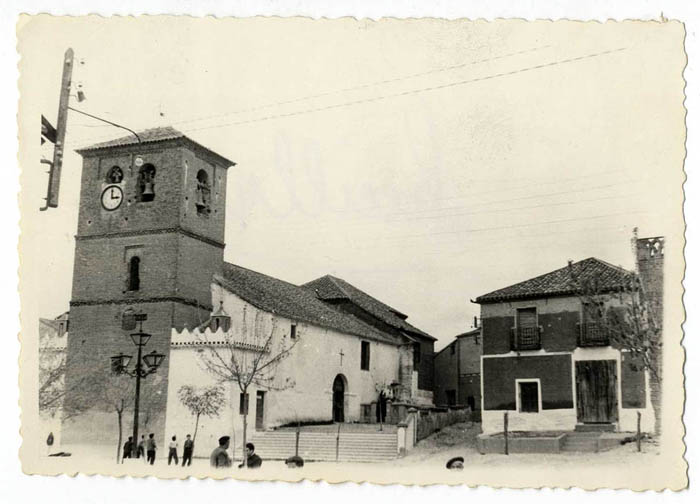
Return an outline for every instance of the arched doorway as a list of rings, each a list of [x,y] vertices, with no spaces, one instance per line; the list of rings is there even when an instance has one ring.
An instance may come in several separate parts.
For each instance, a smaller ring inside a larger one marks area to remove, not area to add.
[[[345,377],[340,374],[335,377],[333,384],[333,422],[344,422],[345,399],[346,383]]]

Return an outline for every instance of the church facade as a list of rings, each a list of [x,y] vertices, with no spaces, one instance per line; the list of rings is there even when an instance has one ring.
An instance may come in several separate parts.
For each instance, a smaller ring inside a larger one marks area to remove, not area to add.
[[[126,326],[135,312],[148,315],[142,330],[152,336],[144,352],[157,351],[166,355],[156,374],[142,381],[142,397],[148,397],[148,414],[139,430],[153,432],[162,440],[173,431],[184,432],[190,413],[181,410],[175,395],[182,384],[197,386],[213,382],[212,377],[199,373],[196,340],[209,330],[201,325],[220,309],[230,314],[232,331],[244,328],[243,311],[263,325],[274,323],[279,336],[298,330],[299,344],[278,371],[296,385],[274,393],[254,390],[264,396],[263,426],[275,426],[293,419],[351,421],[360,420],[381,387],[393,386],[401,400],[422,404],[432,404],[432,374],[433,338],[406,322],[406,316],[342,280],[327,276],[300,287],[223,262],[227,172],[235,164],[171,128],[158,128],[79,150],[83,163],[69,327],[66,346],[65,407],[69,409],[78,404],[95,404],[88,411],[63,422],[63,443],[112,443],[116,417],[94,388],[77,386],[85,381],[85,373],[109,370],[111,355],[137,353]],[[229,419],[240,413],[236,397],[228,401]],[[341,285],[336,293],[329,287]]]
[[[196,419],[179,399],[179,391],[185,386],[196,384],[200,391],[208,387],[222,386],[227,405],[219,415],[200,419],[197,429],[197,450],[204,454],[221,435],[234,433],[235,439],[241,441],[246,403],[249,440],[258,431],[298,423],[357,422],[374,417],[379,393],[397,390],[396,400],[420,402],[422,395],[418,393],[418,371],[413,369],[413,342],[378,330],[354,316],[342,312],[324,302],[312,291],[226,262],[223,276],[216,276],[212,285],[212,301],[220,307],[207,322],[195,330],[173,331],[170,346],[166,434],[182,437],[193,432]],[[239,364],[247,359],[247,366],[260,355],[264,364],[286,349],[290,352],[273,370],[270,382],[263,385],[253,383],[247,390],[247,399],[236,380],[222,382],[207,366],[218,358],[227,361],[233,351]],[[266,356],[263,347],[269,338],[270,350]]]

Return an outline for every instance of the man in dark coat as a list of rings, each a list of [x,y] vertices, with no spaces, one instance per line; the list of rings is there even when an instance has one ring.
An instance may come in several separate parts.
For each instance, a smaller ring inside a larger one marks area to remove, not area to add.
[[[260,468],[262,464],[262,459],[258,455],[254,453],[255,449],[253,443],[247,443],[246,446],[247,457],[246,460],[246,464],[245,464],[247,468]],[[245,465],[242,463],[237,467],[241,468]]]
[[[157,446],[154,438],[154,434],[150,433],[148,438],[146,442],[146,446],[147,460],[150,465],[154,465],[155,460],[156,456],[156,450]]]
[[[182,464],[183,468],[186,465],[190,466],[192,461],[193,449],[193,441],[190,435],[188,434],[184,443],[183,448],[183,453]]]
[[[226,468],[231,466],[232,462],[226,450],[229,448],[230,436],[224,436],[219,439],[219,446],[214,449],[210,457],[210,461],[211,467],[218,468]]]
[[[385,423],[386,418],[387,406],[387,398],[384,390],[381,390],[378,397],[376,411],[377,423]]]
[[[133,437],[129,436],[127,441],[126,442],[123,447],[123,451],[122,462],[123,464],[124,459],[133,457],[132,456],[133,444]]]

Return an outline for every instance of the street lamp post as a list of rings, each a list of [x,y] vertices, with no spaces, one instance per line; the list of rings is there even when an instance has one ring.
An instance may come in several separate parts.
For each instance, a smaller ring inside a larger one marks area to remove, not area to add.
[[[142,327],[143,321],[147,320],[147,314],[134,314],[135,321],[139,322],[139,331],[129,335],[137,349],[137,360],[134,368],[131,372],[127,368],[132,356],[121,353],[111,357],[113,371],[119,374],[126,374],[136,379],[133,430],[133,436],[132,457],[136,458],[138,450],[138,429],[141,379],[146,377],[151,374],[156,372],[164,359],[165,355],[158,353],[154,350],[143,357],[142,350],[150,339],[151,335],[143,332]],[[145,369],[142,362],[146,364]]]

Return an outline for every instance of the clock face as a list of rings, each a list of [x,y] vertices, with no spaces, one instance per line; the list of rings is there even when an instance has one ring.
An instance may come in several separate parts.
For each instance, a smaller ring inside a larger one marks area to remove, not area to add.
[[[112,185],[105,188],[102,193],[101,199],[102,205],[105,210],[112,211],[117,209],[121,204],[123,200],[123,193],[122,188],[116,185]]]

